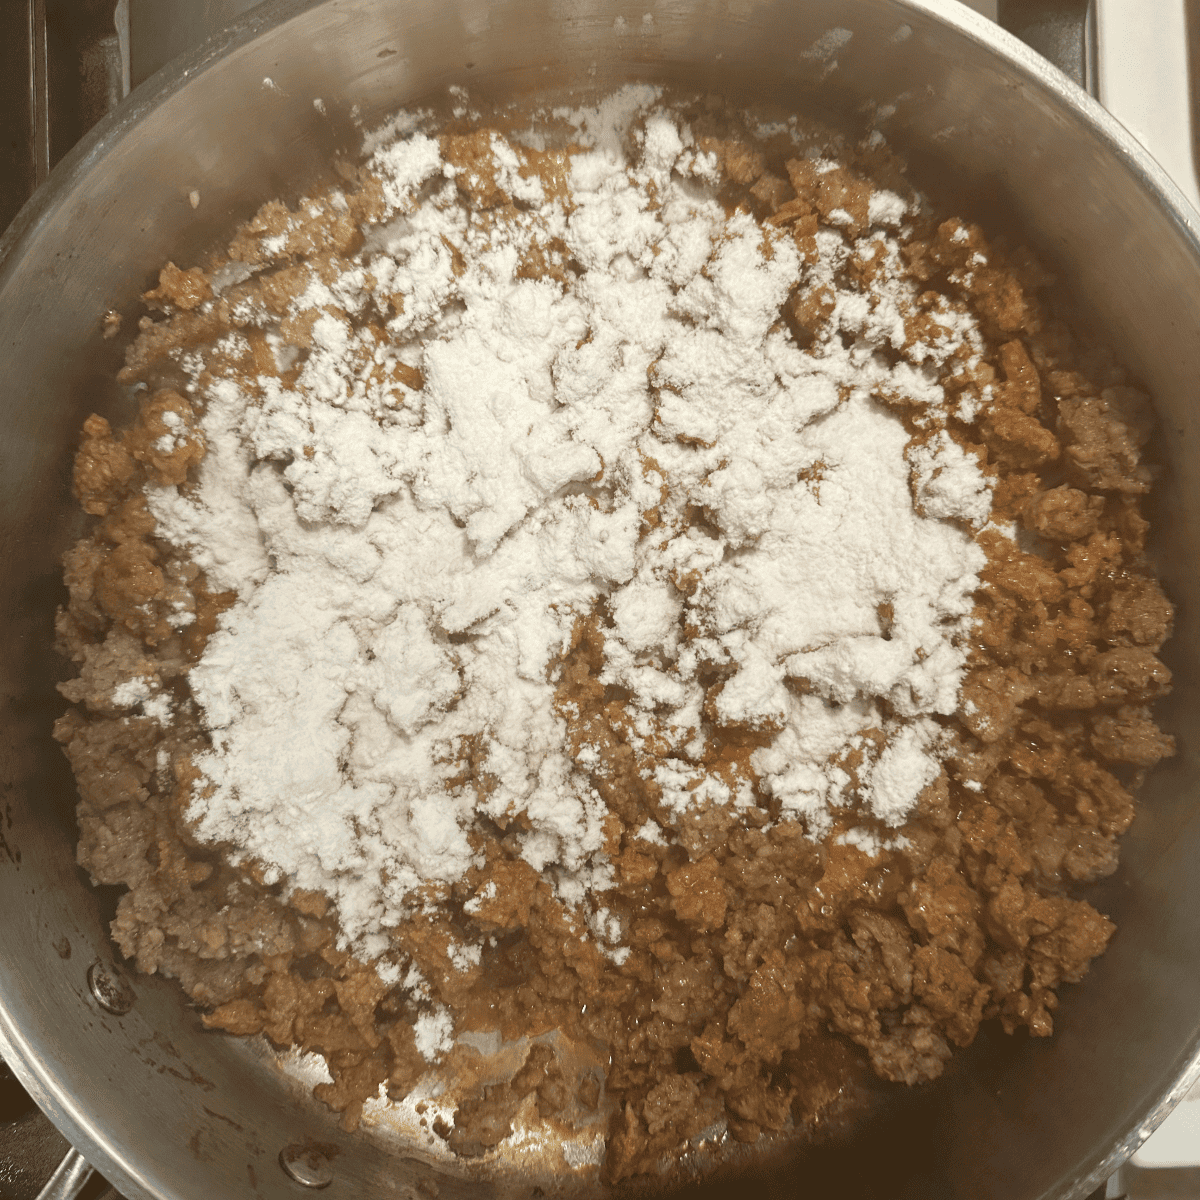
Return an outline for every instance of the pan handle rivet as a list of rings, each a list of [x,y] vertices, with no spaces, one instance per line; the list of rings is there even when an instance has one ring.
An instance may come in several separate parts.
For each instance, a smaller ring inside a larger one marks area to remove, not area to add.
[[[285,1174],[296,1183],[303,1187],[315,1190],[329,1186],[333,1180],[333,1171],[329,1155],[316,1147],[297,1144],[286,1146],[279,1154],[279,1163]]]
[[[103,960],[98,959],[88,968],[87,979],[90,990],[94,998],[101,1008],[115,1015],[124,1015],[131,1010],[136,999],[136,995],[128,981],[115,967]]]

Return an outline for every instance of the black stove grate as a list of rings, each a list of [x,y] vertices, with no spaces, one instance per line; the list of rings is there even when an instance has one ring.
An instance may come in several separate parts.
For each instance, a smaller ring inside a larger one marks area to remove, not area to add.
[[[61,158],[128,91],[117,18],[127,12],[126,0],[10,0],[0,6],[0,230],[7,226],[23,204]]]

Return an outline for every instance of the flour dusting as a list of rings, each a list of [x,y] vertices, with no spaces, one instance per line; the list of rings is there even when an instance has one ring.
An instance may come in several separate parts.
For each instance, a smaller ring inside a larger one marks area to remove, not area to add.
[[[215,588],[237,592],[189,679],[212,739],[189,815],[199,837],[266,865],[271,876],[333,898],[346,944],[368,960],[386,950],[385,932],[418,910],[423,886],[453,884],[479,859],[477,822],[498,823],[607,946],[622,937],[600,914],[613,869],[605,850],[606,808],[556,695],[579,621],[593,621],[604,637],[603,683],[624,700],[634,752],[652,759],[662,804],[638,836],[656,845],[673,839],[672,820],[695,805],[766,806],[822,838],[840,808],[898,827],[939,772],[942,724],[957,708],[982,551],[970,534],[989,520],[991,488],[975,457],[948,434],[941,374],[981,351],[974,319],[945,305],[919,340],[907,329],[919,287],[904,272],[899,241],[911,204],[891,191],[832,209],[832,227],[807,238],[721,205],[714,158],[650,87],[622,90],[596,108],[558,113],[577,146],[561,189],[526,169],[528,149],[498,133],[471,164],[451,162],[442,143],[401,119],[372,152],[387,211],[347,270],[331,280],[309,270],[281,318],[306,324],[312,344],[276,373],[244,380],[192,373],[208,448],[196,485],[149,489],[159,536],[190,552]],[[418,1044],[428,1058],[448,1046],[449,1016],[441,1009],[418,1024]],[[733,731],[754,735],[745,761],[713,763],[712,746]],[[815,296],[825,317],[806,346],[788,315]],[[818,188],[834,186],[836,165],[814,153],[800,163]],[[272,336],[281,317],[258,309],[245,317]],[[493,192],[518,201],[500,220],[487,203]],[[879,835],[859,831],[849,842],[878,852]],[[463,780],[468,756],[487,788]]]

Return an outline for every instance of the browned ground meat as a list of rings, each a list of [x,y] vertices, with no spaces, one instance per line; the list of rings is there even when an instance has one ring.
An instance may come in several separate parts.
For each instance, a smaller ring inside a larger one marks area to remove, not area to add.
[[[996,475],[996,521],[1015,521],[1029,536],[1026,549],[993,531],[979,535],[989,558],[952,755],[904,829],[907,845],[874,858],[830,838],[817,845],[763,802],[734,820],[725,808],[689,813],[672,847],[633,838],[659,799],[626,735],[628,714],[599,681],[606,637],[602,613],[579,618],[557,697],[574,744],[601,748],[591,777],[610,809],[608,836],[618,882],[606,902],[631,932],[632,952],[619,967],[581,937],[573,918],[500,828],[475,847],[487,860],[395,936],[463,1029],[500,1030],[508,1039],[559,1033],[567,1045],[603,1045],[608,1068],[570,1069],[547,1041],[535,1041],[509,1079],[463,1088],[453,1126],[434,1125],[459,1155],[480,1156],[508,1136],[519,1111],[569,1124],[605,1100],[612,1111],[604,1175],[611,1182],[646,1171],[720,1120],[739,1143],[782,1130],[808,1137],[853,1115],[865,1062],[886,1081],[931,1080],[987,1019],[1049,1035],[1060,983],[1078,981],[1114,932],[1112,923],[1069,889],[1113,872],[1139,774],[1174,749],[1148,710],[1171,680],[1158,655],[1173,614],[1144,557],[1146,524],[1139,507],[1151,477],[1140,456],[1150,428],[1146,401],[1109,362],[1081,349],[1044,302],[1045,275],[1022,249],[989,242],[979,228],[953,220],[922,226],[904,250],[928,305],[907,315],[910,340],[924,336],[941,294],[968,305],[983,325],[989,349],[982,363],[948,381],[951,408],[965,395],[986,404],[980,459]],[[427,1068],[415,1047],[410,1002],[335,945],[336,924],[322,895],[284,893],[191,837],[183,818],[204,738],[185,680],[230,595],[211,595],[198,568],[156,538],[142,487],[184,481],[205,452],[193,405],[174,389],[172,351],[211,342],[236,325],[235,306],[248,298],[281,315],[312,273],[335,274],[381,210],[379,180],[352,169],[346,211],[268,204],[235,238],[230,257],[258,264],[265,236],[287,233],[286,265],[225,290],[208,309],[210,273],[168,265],[147,300],[167,310],[131,346],[124,378],[155,383],[133,427],[116,435],[101,416],[88,419],[76,466],[75,493],[98,524],[65,558],[70,601],[59,617],[60,642],[79,670],[61,690],[74,703],[55,728],[79,780],[80,862],[97,882],[127,886],[112,930],[119,948],[142,969],[177,977],[210,1026],[323,1053],[334,1080],[316,1092],[351,1127],[381,1082],[401,1098]],[[711,137],[735,203],[792,230],[802,253],[834,209],[865,229],[871,190],[865,170],[896,171],[884,157],[820,174],[772,145]],[[507,206],[477,133],[443,139],[465,197],[477,208]],[[113,687],[141,675],[171,686],[180,717],[168,728],[113,708]],[[829,317],[829,297],[797,290],[785,315],[803,345]],[[450,942],[462,928],[494,937],[480,965],[462,972],[449,962]],[[566,187],[562,155],[528,153],[529,167],[557,195]],[[753,731],[730,731],[713,753],[744,761],[758,743]],[[278,371],[259,334],[248,330],[247,376]],[[283,321],[281,337],[305,348],[312,323]],[[164,414],[174,413],[187,434],[163,452]],[[485,793],[489,782],[468,751],[461,776]],[[562,274],[551,246],[532,273]]]

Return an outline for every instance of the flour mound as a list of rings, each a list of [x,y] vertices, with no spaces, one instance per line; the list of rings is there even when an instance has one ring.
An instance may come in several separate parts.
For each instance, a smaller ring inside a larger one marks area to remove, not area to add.
[[[428,886],[453,884],[478,859],[477,822],[487,819],[519,838],[522,856],[567,899],[597,913],[613,872],[604,848],[607,810],[555,694],[578,621],[594,620],[604,633],[603,681],[625,704],[634,751],[652,759],[662,805],[643,838],[672,839],[672,817],[699,803],[770,807],[824,837],[839,805],[899,827],[938,772],[943,718],[956,711],[982,551],[970,534],[988,520],[991,490],[974,457],[947,434],[940,371],[979,352],[980,334],[965,313],[942,312],[935,336],[916,341],[905,332],[918,289],[905,275],[899,244],[909,203],[889,192],[809,239],[721,206],[715,158],[650,88],[629,88],[596,109],[561,114],[578,146],[559,195],[528,169],[529,147],[491,132],[468,179],[436,139],[411,129],[373,151],[387,215],[336,281],[312,275],[285,318],[311,322],[311,349],[283,346],[272,314],[252,314],[280,355],[280,372],[195,384],[209,449],[194,487],[151,489],[159,536],[190,551],[215,587],[238,593],[189,678],[212,738],[189,815],[198,836],[266,866],[267,877],[333,898],[346,944],[370,959]],[[820,294],[826,319],[807,347],[788,324],[792,304]],[[708,750],[733,730],[755,734],[753,754],[711,768]],[[810,152],[805,168],[819,176],[837,165]]]

